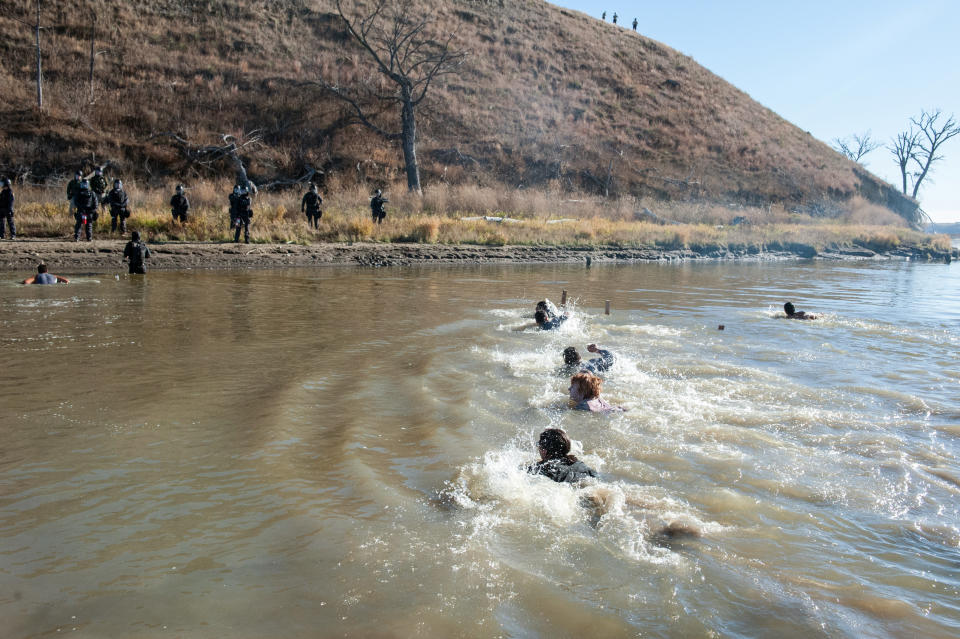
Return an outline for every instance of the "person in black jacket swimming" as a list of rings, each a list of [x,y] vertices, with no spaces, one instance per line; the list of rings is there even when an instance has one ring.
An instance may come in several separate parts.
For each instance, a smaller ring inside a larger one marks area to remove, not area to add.
[[[540,435],[538,442],[538,451],[542,460],[526,468],[528,473],[536,475],[543,475],[558,483],[576,483],[588,478],[597,478],[598,474],[584,463],[571,454],[571,441],[563,430],[554,428],[544,430]]]
[[[130,214],[128,206],[128,197],[123,188],[121,180],[114,180],[112,191],[108,192],[105,198],[105,203],[110,205],[111,225],[111,232],[116,232],[119,226],[121,235],[126,232],[126,221]]]
[[[613,366],[615,357],[611,351],[598,348],[596,344],[589,344],[587,347],[588,352],[599,354],[600,357],[584,362],[576,348],[571,346],[563,350],[564,365],[560,370],[560,374],[564,376],[571,376],[579,372],[588,372],[595,375],[599,373],[606,372]]]
[[[552,330],[558,327],[570,317],[567,313],[553,317],[546,311],[542,310],[537,310],[534,317],[537,327],[542,330]]]
[[[323,214],[321,208],[322,202],[322,198],[319,194],[316,185],[311,183],[309,189],[302,199],[301,204],[301,211],[306,213],[308,221],[308,226],[312,226],[314,229],[318,229],[319,221]]]
[[[0,239],[4,239],[4,234],[5,224],[9,226],[11,240],[16,239],[16,229],[14,221],[14,207],[15,197],[11,187],[11,183],[8,178],[4,178],[2,182],[2,190],[0,190]]]
[[[177,186],[175,195],[171,198],[170,203],[171,211],[174,221],[186,222],[190,206],[189,202],[184,193],[184,188],[182,184]]]
[[[145,264],[145,260],[150,257],[150,252],[145,243],[141,242],[139,232],[133,231],[131,235],[131,239],[125,247],[123,257],[129,260],[129,274],[146,274]]]

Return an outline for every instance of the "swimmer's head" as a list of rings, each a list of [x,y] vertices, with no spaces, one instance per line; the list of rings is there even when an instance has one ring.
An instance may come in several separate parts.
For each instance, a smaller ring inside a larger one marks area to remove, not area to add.
[[[535,310],[548,312],[549,311],[549,307],[548,303],[544,300],[537,303]]]
[[[542,325],[548,322],[548,314],[542,310],[538,310],[535,314],[535,320],[538,325]]]
[[[570,461],[576,461],[576,458],[570,455],[571,445],[571,440],[563,430],[555,428],[545,429],[540,435],[538,442],[538,450],[543,460],[558,459],[562,459],[566,458]]]
[[[796,311],[794,305],[790,302],[788,302],[784,304],[784,310],[787,315],[794,315]]]
[[[600,378],[587,372],[581,372],[571,377],[571,385],[569,389],[570,397],[575,401],[591,400],[599,397],[602,387],[602,382]]]
[[[37,269],[38,273],[46,273],[48,270],[47,264],[43,263],[39,263]]]
[[[581,357],[576,348],[572,346],[566,348],[563,352],[563,356],[565,364],[570,365],[575,365],[581,363]]]

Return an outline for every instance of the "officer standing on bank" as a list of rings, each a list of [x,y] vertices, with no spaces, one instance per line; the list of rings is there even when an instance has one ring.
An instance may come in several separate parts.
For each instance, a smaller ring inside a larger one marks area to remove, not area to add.
[[[97,196],[91,189],[88,180],[83,180],[79,191],[73,200],[74,214],[76,222],[74,231],[75,241],[80,241],[80,236],[81,228],[84,228],[87,241],[92,241],[93,233],[93,223],[97,220],[98,214],[99,200]]]
[[[308,221],[308,226],[312,226],[314,229],[318,228],[319,222],[322,215],[321,204],[322,206],[322,198],[319,194],[316,184],[311,183],[308,192],[303,196],[301,204],[301,211],[306,213]]]
[[[113,188],[107,195],[104,202],[110,206],[111,224],[111,232],[116,232],[118,227],[118,220],[121,235],[126,232],[126,221],[130,214],[128,206],[128,197],[123,188],[121,180],[116,179],[113,184]]]
[[[175,195],[171,198],[170,203],[171,211],[174,221],[186,222],[190,206],[188,199],[184,194],[184,188],[182,184],[177,186]]]
[[[239,242],[240,232],[242,226],[244,233],[244,239],[245,243],[249,243],[249,228],[252,216],[252,205],[249,190],[245,187],[239,187],[239,192],[236,198],[236,211],[235,226],[236,228],[234,242]]]
[[[81,171],[76,171],[73,179],[68,183],[66,192],[71,214],[75,212],[74,199],[80,190],[83,179]]]
[[[381,224],[386,215],[384,204],[390,201],[382,197],[382,191],[378,188],[370,202],[372,217],[373,221],[378,224]]]
[[[2,190],[0,190],[0,239],[4,239],[4,234],[5,222],[9,227],[11,241],[16,239],[16,229],[14,219],[14,206],[15,198],[10,181],[7,177],[2,180]]]
[[[107,190],[108,183],[104,176],[101,168],[96,168],[93,175],[90,179],[90,189],[96,194],[98,201],[105,204],[105,194]]]

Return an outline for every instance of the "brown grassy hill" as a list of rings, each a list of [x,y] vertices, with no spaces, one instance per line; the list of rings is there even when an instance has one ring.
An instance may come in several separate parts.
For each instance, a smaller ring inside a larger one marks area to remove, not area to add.
[[[455,46],[470,52],[463,72],[438,86],[419,114],[420,152],[425,184],[440,181],[642,196],[756,204],[776,203],[824,212],[858,194],[895,209],[911,207],[896,191],[690,59],[662,44],[628,30],[536,0],[441,0],[426,3],[440,32],[455,34]],[[327,180],[390,182],[401,176],[402,162],[396,146],[357,126],[344,126],[344,105],[307,82],[321,76],[344,83],[356,82],[372,73],[365,57],[346,35],[330,1],[322,0],[66,0],[42,4],[46,113],[35,110],[33,30],[28,26],[36,6],[34,0],[7,0],[0,24],[0,171],[42,180],[67,173],[84,161],[114,161],[117,173],[158,181],[230,173],[226,163],[203,165],[189,161],[169,138],[151,138],[157,132],[172,132],[197,144],[216,144],[224,133],[257,141],[242,149],[254,180],[299,176],[309,167],[323,168]],[[96,12],[96,97],[91,104],[88,83],[90,17]]]

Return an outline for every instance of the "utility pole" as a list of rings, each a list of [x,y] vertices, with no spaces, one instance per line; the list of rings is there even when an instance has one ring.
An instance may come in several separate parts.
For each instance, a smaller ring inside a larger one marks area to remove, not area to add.
[[[90,103],[92,104],[95,98],[94,91],[94,75],[95,51],[95,33],[96,13],[91,11],[90,42],[89,82],[90,98]]]
[[[37,0],[36,23],[35,33],[36,37],[36,64],[37,86],[37,103],[39,111],[43,111],[42,65],[42,61],[40,41],[40,34],[41,26],[40,21],[41,1]]]

